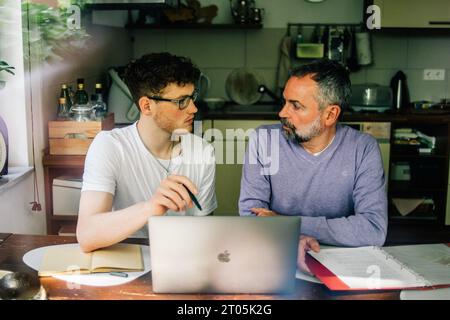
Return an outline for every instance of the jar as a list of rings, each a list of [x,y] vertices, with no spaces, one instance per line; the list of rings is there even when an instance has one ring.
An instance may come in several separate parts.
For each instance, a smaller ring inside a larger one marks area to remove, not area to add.
[[[70,110],[71,114],[71,118],[76,121],[92,121],[92,109],[90,105],[88,104],[78,105],[80,104],[74,104],[76,105],[72,106]]]

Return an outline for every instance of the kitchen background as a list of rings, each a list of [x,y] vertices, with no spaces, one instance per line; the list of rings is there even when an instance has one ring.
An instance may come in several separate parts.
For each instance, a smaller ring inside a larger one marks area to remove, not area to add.
[[[82,22],[91,36],[85,49],[73,51],[65,55],[63,60],[39,65],[29,62],[21,69],[18,55],[10,50],[3,50],[2,57],[18,67],[15,76],[8,79],[9,83],[0,93],[0,115],[6,120],[10,130],[10,147],[9,162],[11,167],[27,167],[35,163],[38,190],[43,210],[39,212],[31,211],[29,203],[34,201],[34,178],[30,173],[19,183],[5,190],[0,189],[0,232],[33,233],[46,233],[42,152],[48,145],[47,122],[56,118],[57,99],[62,82],[76,87],[76,78],[85,78],[88,91],[92,92],[96,82],[105,81],[108,67],[126,65],[130,60],[150,52],[166,51],[190,57],[211,80],[211,89],[206,93],[208,97],[227,97],[225,90],[225,81],[230,72],[237,68],[248,67],[260,73],[269,89],[275,90],[278,59],[281,41],[286,32],[286,23],[331,23],[358,24],[363,22],[364,0],[326,0],[320,3],[312,3],[302,0],[284,0],[280,1],[256,0],[256,7],[264,8],[263,29],[126,29],[127,13],[119,11],[96,11],[83,16]],[[450,96],[450,82],[448,76],[450,69],[450,34],[445,31],[416,30],[407,31],[403,30],[386,32],[382,30],[371,33],[373,63],[351,74],[352,84],[372,82],[387,86],[397,70],[402,70],[407,77],[411,101],[420,100],[439,101]],[[199,0],[203,6],[214,4],[218,6],[218,15],[212,23],[232,23],[228,0]],[[423,81],[424,69],[445,69],[446,75],[443,81]],[[9,17],[11,26],[17,26],[21,16],[12,10]],[[14,0],[5,0],[2,2],[19,9]],[[35,0],[40,3],[55,4],[52,0]],[[13,84],[21,81],[26,84],[23,89]],[[17,108],[22,108],[21,118],[17,119]],[[23,132],[27,132],[27,141],[23,140]],[[21,91],[25,99],[17,98]],[[412,20],[416,12],[410,12]]]

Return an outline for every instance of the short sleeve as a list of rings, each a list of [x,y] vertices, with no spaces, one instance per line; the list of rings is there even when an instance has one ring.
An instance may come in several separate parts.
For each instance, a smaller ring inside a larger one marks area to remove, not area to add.
[[[202,167],[203,167],[202,173],[201,182],[199,186],[198,185],[199,192],[196,197],[202,208],[202,212],[195,206],[189,210],[189,215],[207,215],[213,212],[217,207],[217,203],[215,191],[215,157],[213,145],[207,144],[205,149]]]
[[[83,179],[82,191],[99,191],[111,193],[114,196],[117,182],[117,176],[120,171],[122,149],[119,143],[111,136],[110,132],[103,131],[96,136],[90,146],[86,156]]]

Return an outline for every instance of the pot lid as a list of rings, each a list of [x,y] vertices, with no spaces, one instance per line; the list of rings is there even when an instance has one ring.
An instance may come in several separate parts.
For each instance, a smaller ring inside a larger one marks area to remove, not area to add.
[[[236,103],[242,105],[250,105],[255,103],[259,101],[262,97],[262,93],[258,91],[259,86],[264,84],[264,80],[262,76],[253,70],[245,68],[240,68],[232,71],[228,76],[226,80],[225,86],[226,92],[229,98]]]

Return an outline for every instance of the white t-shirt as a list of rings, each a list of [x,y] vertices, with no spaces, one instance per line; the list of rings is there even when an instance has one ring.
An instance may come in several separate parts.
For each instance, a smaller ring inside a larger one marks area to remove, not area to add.
[[[199,192],[196,196],[202,208],[202,212],[195,207],[182,212],[167,211],[167,215],[208,215],[218,207],[215,194],[215,159],[213,146],[198,136],[191,134],[181,136],[181,154],[171,160],[156,159],[145,146],[140,137],[135,123],[129,126],[101,132],[95,137],[88,151],[85,162],[82,191],[99,191],[111,193],[114,197],[113,204],[113,211],[123,209],[142,201],[149,200],[167,174],[161,163],[166,169],[170,165],[169,170],[170,174],[182,175],[188,177],[196,186]],[[133,236],[147,236],[148,232],[146,226]]]

